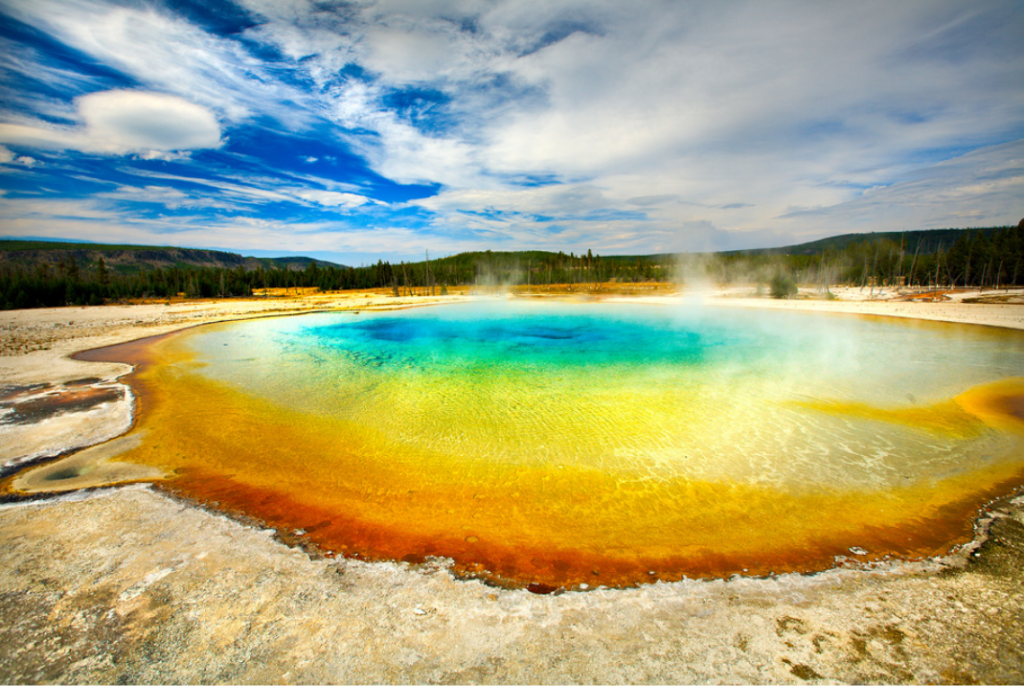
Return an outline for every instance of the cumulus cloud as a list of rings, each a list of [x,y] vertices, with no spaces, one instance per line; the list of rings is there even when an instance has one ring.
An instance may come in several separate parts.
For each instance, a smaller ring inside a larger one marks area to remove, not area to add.
[[[52,126],[41,123],[19,124],[0,124],[0,141],[13,145],[54,149],[66,149],[105,154],[123,154],[135,151],[154,158],[155,153],[218,147],[222,144],[220,126],[215,116],[208,109],[173,95],[138,91],[116,90],[90,94],[77,99],[77,113],[82,125],[73,128]]]

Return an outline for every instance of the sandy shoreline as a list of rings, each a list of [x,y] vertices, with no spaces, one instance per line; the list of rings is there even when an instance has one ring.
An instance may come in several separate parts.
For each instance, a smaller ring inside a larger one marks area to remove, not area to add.
[[[653,585],[633,590],[540,596],[455,580],[441,567],[313,559],[266,532],[173,500],[145,487],[130,486],[0,507],[0,680],[7,682],[221,681],[616,682],[791,682],[805,680],[907,682],[1003,682],[1024,680],[1024,498],[993,505],[991,534],[974,548],[941,560],[887,567],[885,571],[842,569],[812,576]],[[74,387],[109,384],[126,370],[123,365],[71,361],[75,352],[214,321],[322,310],[422,304],[432,299],[350,294],[305,298],[55,309],[0,313],[0,388],[37,399],[42,412]],[[91,445],[124,433],[132,399],[107,395],[77,398],[79,412],[52,413],[43,420],[17,428],[0,424],[0,463]],[[706,298],[706,304],[904,317],[1024,329],[1024,305],[951,302],[858,301],[840,292],[840,300],[775,301],[735,296]],[[665,302],[666,298],[637,298],[633,302]]]

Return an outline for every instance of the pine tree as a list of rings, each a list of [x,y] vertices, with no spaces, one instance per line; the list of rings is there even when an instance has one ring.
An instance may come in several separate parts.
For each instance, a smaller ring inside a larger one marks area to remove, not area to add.
[[[97,262],[97,266],[96,270],[98,283],[105,288],[109,285],[110,278],[109,273],[103,258],[99,257]]]

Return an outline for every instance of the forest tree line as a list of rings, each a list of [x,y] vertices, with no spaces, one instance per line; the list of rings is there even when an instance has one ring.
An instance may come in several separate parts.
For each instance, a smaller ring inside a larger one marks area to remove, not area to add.
[[[763,284],[789,293],[794,284],[816,285],[826,292],[831,285],[874,287],[892,286],[930,288],[1024,286],[1024,219],[1016,226],[986,230],[962,230],[952,244],[927,253],[888,238],[866,238],[839,248],[824,247],[818,255],[720,253],[692,255],[613,256],[537,251],[501,252],[472,252],[416,262],[383,262],[356,268],[311,263],[304,269],[172,266],[124,273],[107,267],[102,257],[90,264],[79,264],[72,256],[53,264],[24,265],[9,261],[0,268],[0,309],[102,304],[141,298],[202,298],[250,296],[260,289],[314,288],[324,291],[384,288],[396,295],[432,293],[445,295],[449,286],[501,287],[562,284],[585,290],[589,284],[618,283],[709,281],[718,284]]]
[[[934,251],[909,250],[906,243],[889,238],[869,238],[853,242],[840,249],[825,248],[817,255],[769,255],[747,256],[740,254],[720,255],[705,264],[707,276],[718,283],[748,282],[766,284],[781,277],[804,286],[816,286],[826,293],[829,286],[926,288],[941,289],[970,288],[1001,288],[1024,285],[1024,219],[1017,225],[984,230],[962,230],[948,246],[939,245]]]
[[[450,285],[503,286],[522,284],[584,284],[616,279],[637,282],[668,278],[673,257],[604,258],[592,254],[582,255],[533,251],[507,253],[486,251],[432,259],[426,254],[424,261],[391,263],[381,260],[375,264],[358,267],[324,266],[311,261],[305,269],[192,267],[188,266],[163,267],[122,273],[108,267],[102,257],[89,264],[79,264],[72,255],[54,264],[17,265],[10,262],[0,267],[0,310],[71,305],[93,305],[143,298],[163,299],[181,296],[190,298],[247,297],[262,289],[314,288],[325,292],[358,289],[390,289],[395,295],[418,294],[446,294]]]

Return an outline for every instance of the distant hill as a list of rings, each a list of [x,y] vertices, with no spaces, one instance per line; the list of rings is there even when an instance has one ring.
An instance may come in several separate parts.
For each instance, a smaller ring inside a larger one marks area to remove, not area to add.
[[[888,240],[898,244],[903,243],[905,252],[927,254],[933,253],[940,249],[948,250],[963,233],[970,232],[974,234],[982,234],[989,239],[993,234],[1010,227],[988,227],[968,229],[939,229],[893,232],[845,234],[800,244],[775,248],[727,251],[718,254],[725,255],[819,255],[826,249],[834,251],[842,250],[856,243]]]
[[[319,267],[349,269],[341,265],[307,257],[260,258],[222,251],[160,246],[119,245],[95,243],[0,239],[0,268],[10,266],[25,269],[44,263],[54,267],[73,259],[81,269],[93,267],[101,256],[108,269],[117,274],[129,275],[161,268],[204,268],[297,271],[305,270],[312,260]],[[820,256],[824,250],[838,252],[858,243],[888,240],[904,247],[904,254],[932,254],[939,250],[949,250],[960,236],[968,232],[990,237],[1009,226],[966,229],[940,229],[893,232],[845,234],[804,243],[774,248],[725,251],[713,254],[726,257],[749,256]],[[499,271],[515,272],[532,265],[531,269],[549,269],[548,276],[554,276],[548,265],[557,265],[556,269],[587,263],[584,251],[577,255],[535,250],[468,252],[436,259],[431,262],[455,282],[462,282],[474,275]],[[609,274],[628,269],[641,269],[641,263],[666,269],[683,255],[664,253],[643,255],[601,255],[598,261]],[[424,270],[425,262],[406,263],[408,269]],[[575,278],[571,272],[562,276],[568,279]]]
[[[638,260],[655,264],[662,264],[680,257],[704,255],[738,256],[785,255],[820,255],[823,250],[840,251],[854,244],[887,240],[903,245],[906,253],[932,254],[940,249],[947,250],[965,233],[982,234],[988,239],[998,232],[1012,227],[1002,227],[932,229],[901,232],[879,232],[844,234],[804,243],[780,247],[723,251],[711,253],[671,253],[612,255],[601,254],[600,259],[605,262],[619,264],[634,263]],[[536,263],[557,257],[560,253],[534,251],[488,252],[461,253],[455,257],[462,259],[506,259],[513,258],[525,262],[529,259]],[[582,251],[577,257],[583,257]]]
[[[55,266],[72,258],[82,268],[95,263],[102,257],[108,269],[116,273],[128,274],[160,268],[181,267],[234,269],[241,267],[246,270],[267,269],[297,270],[305,269],[312,260],[319,266],[341,267],[331,262],[305,257],[290,257],[268,258],[245,257],[232,252],[163,246],[117,245],[111,244],[0,239],[0,266],[13,265],[24,268],[42,264]]]
[[[346,266],[328,261],[312,258],[300,256],[290,256],[288,257],[264,258],[246,257],[245,260],[253,260],[261,264],[266,268],[274,268],[292,270],[303,270],[307,268],[312,260],[319,267],[347,268]]]
[[[245,257],[231,252],[180,248],[0,239],[0,310],[125,302],[134,298],[245,297],[260,289],[315,288],[322,292],[358,289],[387,289],[394,294],[445,293],[450,286],[478,287],[559,286],[571,291],[592,289],[594,285],[681,281],[703,268],[703,277],[720,283],[773,281],[794,289],[796,283],[837,284],[889,284],[998,287],[1024,282],[1024,221],[1016,227],[849,234],[780,248],[685,255],[674,254],[598,256],[587,252],[491,251],[465,253],[419,262],[392,264],[383,260],[362,267],[346,267],[304,257],[270,258]]]

